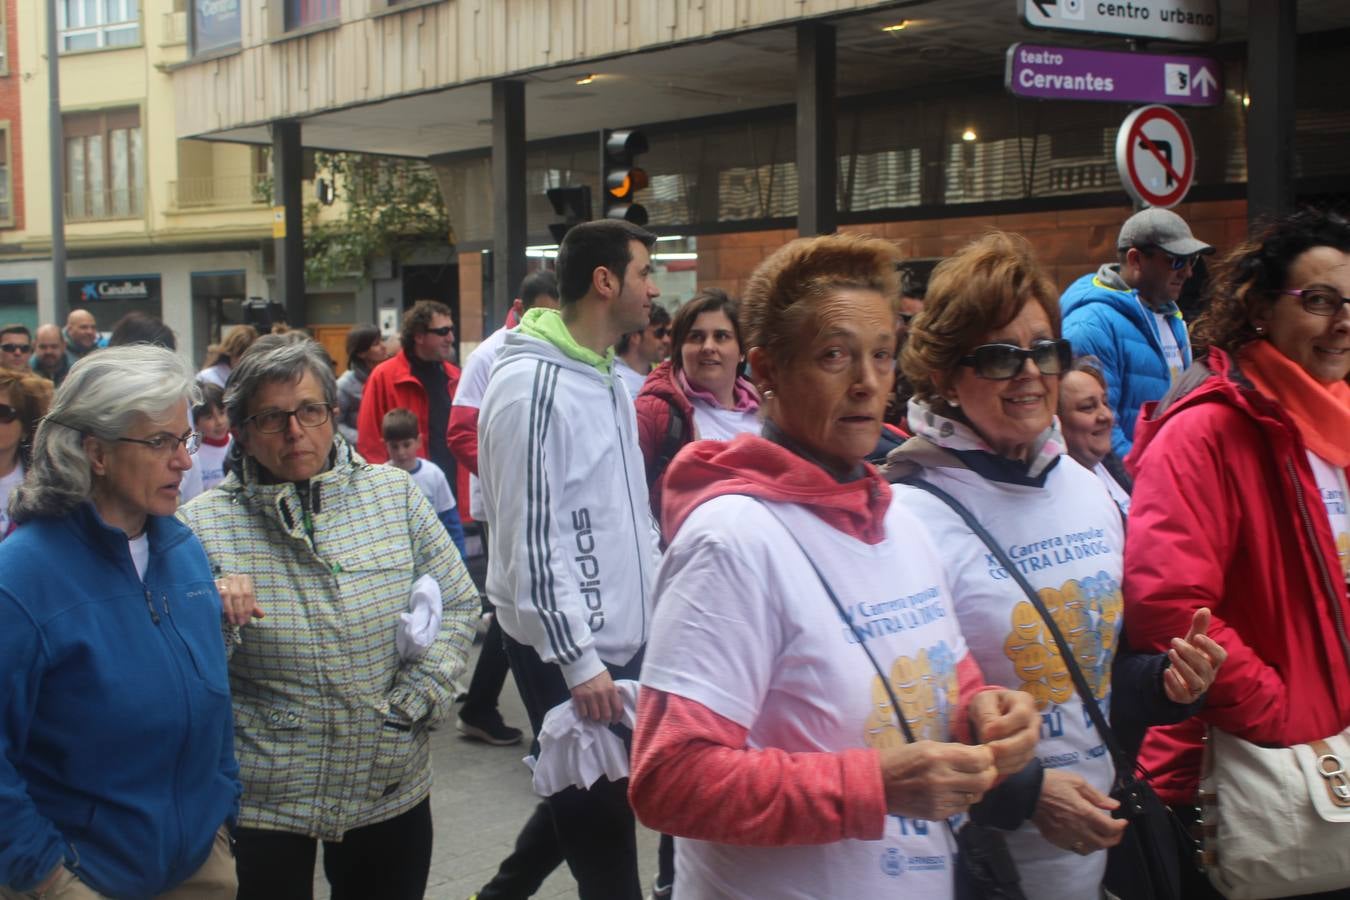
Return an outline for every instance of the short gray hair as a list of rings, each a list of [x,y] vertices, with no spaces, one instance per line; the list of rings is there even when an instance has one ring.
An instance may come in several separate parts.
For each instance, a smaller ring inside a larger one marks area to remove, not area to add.
[[[123,436],[143,418],[158,420],[171,413],[178,404],[197,404],[201,397],[192,371],[179,356],[161,347],[142,343],[97,350],[76,363],[56,392],[47,415],[39,422],[34,438],[31,465],[21,486],[12,493],[9,512],[16,522],[64,515],[90,497],[93,485],[92,469],[82,441],[86,435],[110,441]]]
[[[227,382],[224,397],[224,405],[232,427],[241,430],[248,415],[248,403],[264,385],[279,382],[293,383],[299,381],[307,371],[314,375],[321,387],[326,401],[330,406],[337,405],[336,379],[332,370],[327,352],[316,342],[308,338],[297,339],[286,335],[264,335],[251,345],[231,372]]]

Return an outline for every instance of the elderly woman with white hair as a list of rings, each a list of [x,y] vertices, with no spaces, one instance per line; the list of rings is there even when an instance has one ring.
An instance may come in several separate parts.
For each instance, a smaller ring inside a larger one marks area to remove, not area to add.
[[[476,589],[431,505],[403,470],[366,464],[335,431],[337,384],[320,345],[288,336],[263,336],[244,354],[226,384],[225,403],[239,455],[222,483],[183,507],[179,514],[202,540],[214,570],[223,576],[238,754],[245,788],[236,848],[240,899],[311,897],[318,840],[324,842],[324,870],[335,898],[422,898],[431,858],[429,729],[453,702],[452,680],[465,665],[479,606]],[[443,610],[437,626],[434,616],[418,617],[429,588]],[[409,616],[423,627],[399,632]]]
[[[199,396],[190,370],[172,352],[146,344],[97,351],[74,365],[36,432],[30,468],[11,498],[10,512],[19,527],[0,547],[0,898],[39,897],[85,900],[100,897],[234,898],[235,873],[225,826],[236,818],[240,788],[233,748],[229,686],[220,628],[222,608],[206,556],[194,535],[173,517],[181,478],[200,439],[188,425],[188,407]]]

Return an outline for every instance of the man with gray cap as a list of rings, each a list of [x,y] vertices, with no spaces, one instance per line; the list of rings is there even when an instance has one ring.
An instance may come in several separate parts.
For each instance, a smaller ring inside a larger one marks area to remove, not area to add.
[[[1199,255],[1212,253],[1214,248],[1195,238],[1183,218],[1168,210],[1151,207],[1133,215],[1123,224],[1117,242],[1119,260],[1075,281],[1061,297],[1064,337],[1070,340],[1077,355],[1090,354],[1100,359],[1108,388],[1108,402],[1116,415],[1112,433],[1112,449],[1123,459],[1129,452],[1137,416],[1145,403],[1162,398],[1175,378],[1192,363],[1191,349],[1184,320],[1176,303]]]

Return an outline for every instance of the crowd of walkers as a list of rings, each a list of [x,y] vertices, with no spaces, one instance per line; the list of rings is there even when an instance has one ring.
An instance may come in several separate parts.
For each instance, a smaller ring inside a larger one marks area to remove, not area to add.
[[[1199,317],[1187,323],[1175,303],[1209,247],[1175,213],[1151,208],[1122,223],[1115,259],[1059,293],[1023,238],[996,231],[965,245],[918,284],[891,242],[852,233],[795,240],[763,259],[736,298],[712,289],[666,309],[653,276],[650,232],[616,219],[573,226],[551,272],[528,277],[511,320],[456,366],[451,310],[428,300],[410,308],[393,354],[373,325],[352,329],[344,375],[306,334],[235,329],[194,375],[157,319],[123,319],[103,348],[93,316],[77,309],[64,327],[0,329],[0,898],[309,898],[319,859],[335,900],[422,898],[432,858],[430,730],[453,711],[476,631],[488,626],[457,724],[465,736],[500,745],[522,740],[496,709],[508,671],[525,702],[539,804],[478,900],[525,899],[565,863],[583,900],[641,900],[644,866],[657,868],[653,898],[1176,898],[1350,895],[1350,865],[1262,855],[1262,837],[1295,829],[1300,847],[1347,844],[1327,808],[1350,805],[1350,633],[1350,486],[1350,221],[1310,209],[1271,222],[1207,269]],[[1245,814],[1214,785],[1241,752]],[[467,569],[466,520],[487,555],[481,592]],[[639,859],[636,822],[663,833],[658,860]]]

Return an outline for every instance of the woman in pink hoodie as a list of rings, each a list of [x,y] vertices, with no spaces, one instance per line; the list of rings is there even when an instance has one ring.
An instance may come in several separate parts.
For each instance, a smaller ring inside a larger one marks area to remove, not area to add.
[[[633,808],[646,825],[677,836],[676,897],[873,897],[904,889],[907,896],[949,897],[953,887],[956,847],[942,819],[965,812],[1000,778],[1028,763],[1040,723],[1026,694],[985,688],[958,629],[938,554],[913,516],[892,502],[890,487],[863,458],[876,444],[894,372],[895,247],[881,240],[845,235],[796,240],[769,257],[752,276],[741,306],[748,355],[765,409],[764,435],[741,434],[729,442],[697,441],[683,449],[666,471],[662,529],[669,546],[656,582],[657,610],[645,659],[630,788]]]

